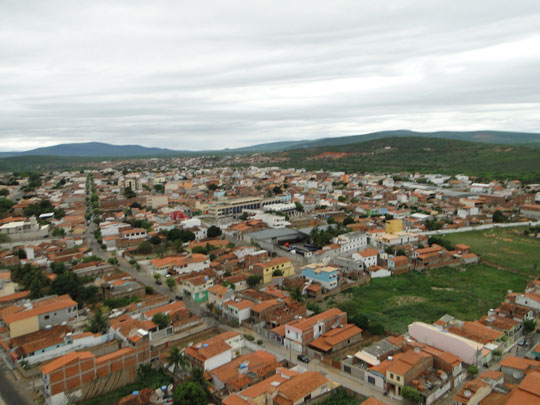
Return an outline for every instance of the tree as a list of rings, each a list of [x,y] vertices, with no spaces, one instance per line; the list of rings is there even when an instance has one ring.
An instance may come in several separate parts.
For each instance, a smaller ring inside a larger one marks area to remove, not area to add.
[[[500,210],[496,210],[493,214],[492,217],[492,221],[495,223],[501,223],[506,222],[507,219]]]
[[[93,333],[104,333],[107,331],[108,327],[108,321],[106,317],[104,315],[101,307],[98,307],[95,312],[89,324],[89,330]]]
[[[138,254],[148,254],[152,253],[153,247],[152,249],[152,245],[148,242],[147,241],[140,243],[136,250]]]
[[[0,215],[4,214],[10,210],[15,203],[11,200],[6,198],[0,198]]]
[[[396,253],[397,256],[406,256],[406,254],[405,250],[401,249],[398,249]]]
[[[299,212],[303,212],[304,210],[304,209],[303,205],[299,202],[295,202],[295,210]]]
[[[179,368],[181,368],[185,367],[186,362],[184,356],[182,352],[179,348],[178,346],[175,346],[170,348],[169,353],[166,359],[167,363],[167,367],[169,367],[173,366],[173,374],[176,374]]]
[[[354,219],[350,216],[347,216],[343,221],[343,226],[346,226],[354,223]]]
[[[369,325],[369,332],[373,335],[383,335],[385,332],[384,326],[382,324],[378,323],[374,323]]]
[[[208,399],[207,395],[202,387],[194,382],[188,381],[177,386],[173,393],[173,405],[208,405]]]
[[[152,322],[157,325],[159,329],[163,329],[169,326],[171,320],[169,315],[161,312],[157,312],[152,318]]]
[[[502,351],[498,349],[495,350],[494,349],[492,353],[494,357],[498,359],[499,358],[502,356]]]
[[[524,324],[524,331],[527,333],[529,333],[535,330],[537,325],[535,320],[531,319],[524,321],[523,326]]]
[[[130,188],[132,187],[129,187],[125,189],[123,194],[126,199],[131,199],[136,197],[136,193]]]
[[[107,261],[110,264],[114,265],[118,265],[119,263],[119,262],[118,258],[114,257],[110,257],[112,258],[108,258]]]
[[[406,386],[402,388],[401,392],[401,396],[406,400],[412,403],[418,403],[421,399],[421,395],[419,391],[412,387]]]
[[[176,282],[174,278],[170,277],[168,278],[167,278],[165,283],[170,290],[172,291],[176,284]]]
[[[150,243],[154,245],[159,245],[161,242],[161,238],[157,235],[155,235],[150,238]]]
[[[261,276],[257,275],[250,275],[246,280],[247,283],[250,288],[254,288],[261,280],[262,279]]]
[[[473,365],[468,368],[468,372],[473,378],[478,374],[479,370],[477,366]]]
[[[218,185],[214,183],[213,183],[209,185],[208,188],[210,191],[214,191],[218,189]]]
[[[171,241],[181,240],[183,242],[194,241],[195,237],[194,233],[188,230],[186,230],[174,228],[168,232],[167,237],[168,240]]]
[[[207,233],[208,238],[212,238],[217,237],[222,235],[222,230],[218,227],[214,225],[213,225],[209,227]]]
[[[282,270],[278,269],[276,270],[274,270],[272,274],[273,277],[279,277],[283,276],[283,274]]]
[[[351,322],[353,323],[360,328],[365,331],[369,329],[369,320],[367,316],[362,314],[354,314],[351,318]]]
[[[160,193],[163,194],[165,190],[165,186],[162,184],[156,184],[153,186],[155,191]]]
[[[54,237],[64,237],[65,235],[65,230],[63,228],[57,227],[55,228],[54,228],[51,234]]]
[[[290,294],[293,299],[298,302],[303,302],[302,291],[299,286],[297,286],[292,290],[291,290]]]
[[[276,194],[282,194],[283,192],[283,191],[279,186],[275,186],[272,190],[273,193]]]

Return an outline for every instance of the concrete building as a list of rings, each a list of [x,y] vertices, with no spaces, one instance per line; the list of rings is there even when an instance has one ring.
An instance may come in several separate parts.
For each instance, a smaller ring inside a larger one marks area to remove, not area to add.
[[[294,275],[294,268],[290,259],[283,257],[276,257],[265,262],[261,262],[255,263],[252,267],[252,272],[257,275],[261,276],[263,283],[266,284],[271,283],[274,272],[279,270],[281,273],[281,277],[289,277]]]
[[[408,326],[409,335],[416,341],[430,345],[440,350],[449,352],[457,356],[464,362],[471,365],[476,365],[480,364],[482,357],[482,350],[484,345],[473,341],[464,337],[450,333],[438,327],[421,322],[414,322]]]
[[[188,362],[194,367],[198,367],[205,371],[209,371],[219,367],[228,363],[239,356],[244,345],[244,338],[240,333],[232,331],[228,331],[186,348],[184,353]]]
[[[137,369],[139,365],[148,363],[150,359],[150,347],[148,334],[142,331],[130,338],[130,345],[107,355],[96,357],[92,352],[86,351],[79,352],[75,351],[58,358],[41,367],[41,376],[46,404],[51,405],[62,405],[93,397],[135,381],[137,377]]]
[[[0,310],[0,318],[3,325],[5,325],[9,333],[10,338],[12,338],[24,335],[54,326],[78,317],[77,306],[78,304],[67,295],[48,297],[22,304],[9,306]]]
[[[313,283],[314,282],[320,284],[324,289],[329,290],[336,288],[338,286],[338,282],[339,268],[334,266],[329,266],[323,263],[314,263],[302,267],[302,277],[307,280]]]

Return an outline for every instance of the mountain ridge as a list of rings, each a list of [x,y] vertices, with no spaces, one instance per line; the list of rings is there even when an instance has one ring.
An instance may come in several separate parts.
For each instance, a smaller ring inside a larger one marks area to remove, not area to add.
[[[166,148],[148,147],[137,145],[116,145],[99,142],[66,143],[24,151],[12,152],[0,152],[0,158],[23,156],[52,156],[75,157],[131,157],[154,156],[173,156],[179,154],[193,154],[212,153],[216,154],[231,153],[254,153],[258,152],[265,153],[317,147],[348,145],[378,139],[397,137],[420,137],[457,140],[490,144],[502,144],[528,146],[540,146],[540,134],[536,133],[483,130],[484,131],[445,131],[425,132],[406,130],[393,130],[374,132],[365,134],[320,138],[312,140],[281,141],[257,144],[241,148],[214,150],[175,150]]]

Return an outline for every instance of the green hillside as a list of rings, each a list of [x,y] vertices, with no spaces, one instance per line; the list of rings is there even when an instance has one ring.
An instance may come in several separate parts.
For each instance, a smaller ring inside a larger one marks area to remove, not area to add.
[[[310,170],[322,169],[331,170],[359,171],[363,172],[376,171],[398,172],[403,171],[431,173],[456,174],[460,173],[494,179],[519,179],[527,183],[540,182],[540,147],[494,145],[435,138],[409,137],[398,138],[386,138],[346,145],[311,148],[274,153],[273,156],[288,157],[287,161],[280,163],[284,166],[303,168]],[[327,151],[351,153],[352,155],[339,159],[312,159],[322,153]]]

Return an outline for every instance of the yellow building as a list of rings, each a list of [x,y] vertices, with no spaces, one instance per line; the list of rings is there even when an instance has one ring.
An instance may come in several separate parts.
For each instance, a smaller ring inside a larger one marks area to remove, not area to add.
[[[389,234],[393,234],[397,233],[402,232],[403,228],[403,224],[401,219],[391,219],[393,220],[388,220],[386,223],[386,233]]]
[[[294,275],[294,268],[290,259],[283,257],[277,257],[265,262],[254,263],[252,270],[254,274],[261,276],[263,283],[266,284],[270,283],[272,280],[273,273],[278,270],[282,272],[282,277],[288,277]]]

